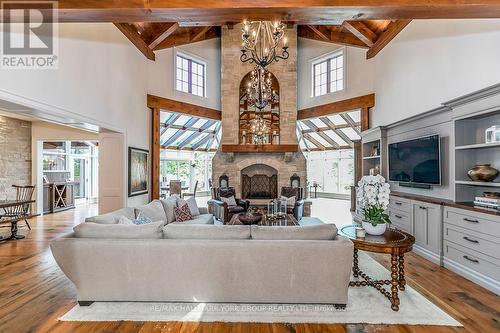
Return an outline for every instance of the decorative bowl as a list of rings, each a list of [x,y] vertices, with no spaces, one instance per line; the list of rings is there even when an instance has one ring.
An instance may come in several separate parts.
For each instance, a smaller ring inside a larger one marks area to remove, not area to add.
[[[263,215],[260,213],[245,212],[243,213],[239,213],[238,216],[239,221],[244,224],[247,225],[255,224],[259,223],[262,219]]]

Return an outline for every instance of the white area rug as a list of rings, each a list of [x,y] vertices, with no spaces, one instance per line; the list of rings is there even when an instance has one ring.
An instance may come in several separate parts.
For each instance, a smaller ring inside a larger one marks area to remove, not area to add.
[[[328,305],[276,304],[207,303],[129,302],[97,302],[87,307],[76,306],[59,319],[63,321],[173,321],[206,322],[253,322],[272,323],[276,322],[299,323],[352,323],[430,325],[463,326],[408,285],[405,291],[399,293],[400,299],[400,310],[396,312],[392,311],[388,299],[372,287],[350,287],[348,304],[345,310],[338,310]],[[360,268],[369,275],[375,278],[385,279],[389,278],[389,272],[381,265],[365,254],[360,252]]]

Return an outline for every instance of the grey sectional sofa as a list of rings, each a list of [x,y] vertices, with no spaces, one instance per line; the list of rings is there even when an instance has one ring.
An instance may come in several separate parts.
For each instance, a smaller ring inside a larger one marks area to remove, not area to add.
[[[73,233],[52,241],[50,247],[58,265],[76,287],[78,300],[81,305],[87,305],[94,301],[156,301],[211,302],[280,303],[318,303],[345,306],[352,262],[353,244],[347,239],[338,235],[336,226],[324,224],[288,227],[236,226],[205,224],[167,223],[159,221],[144,225],[115,225],[96,223],[103,219],[97,218],[76,226]]]

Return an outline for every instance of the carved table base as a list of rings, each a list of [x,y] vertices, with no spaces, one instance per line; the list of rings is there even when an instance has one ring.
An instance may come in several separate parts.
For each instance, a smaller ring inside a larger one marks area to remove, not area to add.
[[[405,290],[406,281],[404,275],[404,255],[391,254],[391,280],[375,280],[370,277],[359,269],[358,260],[358,249],[354,249],[353,260],[353,276],[356,278],[362,278],[363,280],[349,282],[349,286],[353,287],[370,286],[376,289],[390,300],[391,304],[391,309],[395,311],[399,310],[400,301],[398,295],[398,290]],[[391,285],[390,291],[385,289],[384,285]]]

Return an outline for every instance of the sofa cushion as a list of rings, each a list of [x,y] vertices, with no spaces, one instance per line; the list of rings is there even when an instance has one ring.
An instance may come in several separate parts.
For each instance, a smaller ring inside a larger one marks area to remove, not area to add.
[[[151,223],[140,225],[109,224],[102,224],[90,222],[81,223],[73,228],[75,237],[78,238],[93,238],[116,239],[153,239],[162,238],[162,233],[161,228],[163,225],[163,221],[159,221]]]
[[[166,216],[166,222],[169,223],[175,222],[175,218],[174,209],[176,206],[176,197],[170,197],[166,199],[161,199],[160,202],[162,203]]]
[[[108,213],[96,216],[86,218],[84,222],[90,222],[102,224],[117,224],[121,216],[124,216],[129,219],[135,219],[135,215],[134,210],[133,208],[123,208],[118,210]]]
[[[318,224],[320,225],[297,226],[265,226],[251,225],[251,235],[253,239],[262,240],[331,240],[336,238],[337,234],[337,227],[333,224]]]
[[[250,239],[250,226],[236,225],[235,226],[229,225],[196,225],[190,224],[174,223],[163,227],[164,238],[175,239],[207,239],[214,240],[237,239]]]
[[[153,200],[153,201],[145,205],[140,206],[135,208],[135,217],[139,217],[140,212],[141,213],[150,219],[154,222],[159,221],[167,221],[167,217],[164,209],[162,203],[158,200]]]
[[[214,224],[214,218],[212,214],[201,214],[195,217],[194,217],[190,220],[182,222],[173,222],[173,224]]]

